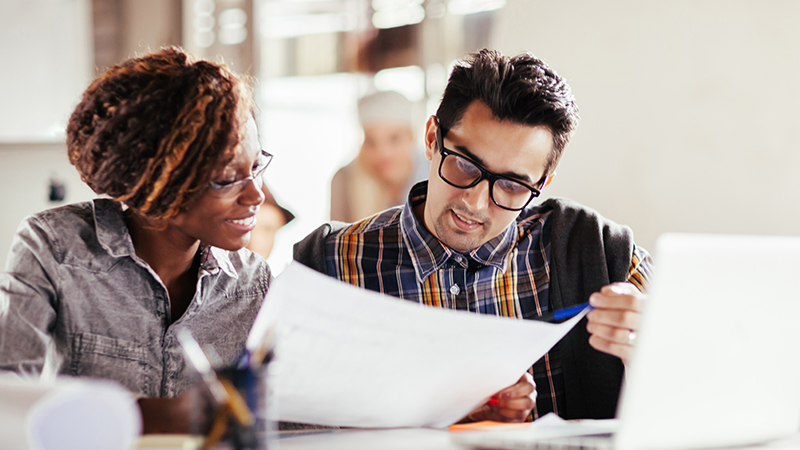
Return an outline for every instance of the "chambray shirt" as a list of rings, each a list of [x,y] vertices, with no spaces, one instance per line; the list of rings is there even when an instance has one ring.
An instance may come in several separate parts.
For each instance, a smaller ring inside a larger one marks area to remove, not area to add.
[[[270,283],[271,275],[265,260],[247,250],[230,252],[205,245],[201,246],[201,263],[194,297],[182,316],[172,324],[168,291],[156,272],[136,254],[119,203],[106,199],[91,201],[48,210],[25,219],[15,235],[4,274],[0,275],[0,369],[21,374],[66,375],[104,378],[118,381],[137,396],[168,397],[179,395],[198,380],[192,367],[186,364],[176,337],[179,330],[187,328],[201,345],[213,348],[223,364],[231,364],[241,355],[247,335]]]
[[[485,244],[467,253],[459,253],[444,245],[421,224],[412,211],[427,199],[427,181],[414,186],[404,207],[395,207],[334,232],[325,240],[325,259],[328,274],[348,283],[426,305],[524,319],[538,317],[550,311],[549,294],[550,279],[552,210],[539,206],[530,207],[521,212],[514,223]],[[538,396],[533,418],[552,412],[564,411],[564,380],[558,347],[555,347],[531,368],[537,386]],[[649,254],[642,248],[634,247],[628,281],[645,291],[652,264]]]

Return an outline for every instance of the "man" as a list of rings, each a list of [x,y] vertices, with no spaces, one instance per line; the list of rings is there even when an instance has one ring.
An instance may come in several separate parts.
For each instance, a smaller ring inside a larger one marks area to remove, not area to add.
[[[526,319],[589,300],[595,309],[531,369],[535,385],[527,374],[464,419],[518,421],[554,412],[565,418],[605,418],[614,416],[623,373],[639,321],[639,312],[651,265],[647,251],[634,245],[631,229],[613,223],[592,210],[565,199],[551,199],[537,206],[530,203],[551,181],[561,155],[578,123],[578,112],[569,85],[544,63],[529,53],[510,58],[485,49],[454,68],[436,115],[426,121],[425,156],[431,163],[428,181],[414,185],[405,206],[393,208],[351,225],[334,224],[321,227],[295,246],[296,260],[352,284],[429,305]]]

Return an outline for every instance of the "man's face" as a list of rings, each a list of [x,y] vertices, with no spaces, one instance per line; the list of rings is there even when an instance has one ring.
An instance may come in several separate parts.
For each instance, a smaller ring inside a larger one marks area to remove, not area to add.
[[[545,126],[530,126],[497,120],[482,101],[474,101],[466,110],[459,124],[451,129],[444,138],[444,147],[469,157],[493,173],[513,178],[533,187],[543,178],[548,158],[553,149],[552,132]],[[439,164],[442,157],[436,145],[436,123],[430,117],[426,131],[426,158],[431,161],[427,198],[422,216],[423,222],[427,229],[443,243],[456,251],[467,252],[479,247],[498,235],[515,220],[519,212],[502,209],[492,202],[489,191],[489,181],[484,179],[469,189],[459,189],[444,182],[438,174]]]

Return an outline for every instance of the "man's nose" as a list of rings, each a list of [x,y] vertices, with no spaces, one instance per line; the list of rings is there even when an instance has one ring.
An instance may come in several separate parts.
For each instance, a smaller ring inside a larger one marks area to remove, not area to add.
[[[483,179],[476,185],[463,191],[462,200],[469,209],[471,211],[481,211],[488,208],[490,200],[490,189],[489,180]]]

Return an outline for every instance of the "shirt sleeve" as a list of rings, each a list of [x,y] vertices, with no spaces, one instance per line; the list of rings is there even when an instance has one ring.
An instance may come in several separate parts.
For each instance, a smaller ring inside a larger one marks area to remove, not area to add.
[[[629,273],[628,281],[633,284],[642,292],[646,292],[649,285],[651,273],[652,273],[652,260],[648,252],[643,248],[634,245]]]
[[[24,375],[41,375],[44,371],[56,373],[58,368],[55,347],[51,334],[57,315],[56,309],[57,295],[53,280],[57,264],[54,255],[53,247],[40,223],[33,218],[28,218],[19,228],[13,240],[7,261],[5,273],[0,274],[0,371],[9,371]]]

